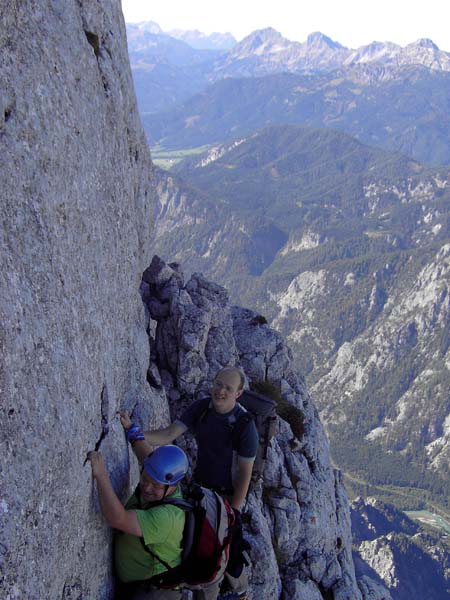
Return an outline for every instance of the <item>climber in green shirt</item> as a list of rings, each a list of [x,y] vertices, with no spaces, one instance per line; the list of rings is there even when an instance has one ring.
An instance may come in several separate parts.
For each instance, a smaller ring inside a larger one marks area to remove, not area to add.
[[[122,600],[180,600],[181,590],[169,590],[156,588],[147,581],[153,576],[166,570],[157,557],[172,567],[177,566],[181,561],[181,544],[185,519],[185,512],[174,505],[164,505],[151,507],[151,503],[161,500],[166,497],[180,498],[181,494],[178,484],[187,472],[188,462],[185,453],[178,446],[166,445],[158,448],[144,460],[139,486],[124,507],[113,489],[102,455],[98,452],[93,451],[88,454],[92,469],[92,474],[96,481],[102,513],[112,527],[118,530],[115,542],[115,563],[118,576],[122,584]],[[146,545],[151,552],[146,551]]]

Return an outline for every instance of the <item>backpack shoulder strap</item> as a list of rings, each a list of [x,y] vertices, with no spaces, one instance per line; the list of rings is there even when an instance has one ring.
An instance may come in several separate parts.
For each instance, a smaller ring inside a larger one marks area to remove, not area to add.
[[[248,411],[244,411],[238,418],[233,426],[232,435],[232,444],[234,449],[236,450],[239,444],[240,437],[247,426],[250,422],[254,421],[254,416]]]
[[[193,426],[195,430],[199,423],[203,421],[206,416],[208,412],[211,400],[210,396],[202,399],[198,402],[198,406],[194,418]]]
[[[163,505],[172,505],[177,507],[187,512],[192,511],[193,507],[191,503],[181,498],[166,498],[149,504],[149,508],[152,508]]]
[[[169,571],[175,568],[171,567],[167,562],[162,559],[147,546],[143,537],[140,537],[139,539],[142,546],[145,551],[150,554],[153,558],[159,562]]]

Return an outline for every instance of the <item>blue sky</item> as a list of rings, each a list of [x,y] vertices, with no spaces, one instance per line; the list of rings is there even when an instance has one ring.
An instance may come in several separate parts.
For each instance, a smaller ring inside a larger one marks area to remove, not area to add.
[[[404,46],[421,38],[430,38],[443,50],[450,51],[450,0],[373,0],[369,2],[362,0],[252,0],[227,0],[220,2],[208,0],[159,0],[155,2],[148,0],[121,0],[126,22],[155,21],[166,31],[173,28],[188,29],[198,29],[206,33],[230,31],[239,41],[254,30],[272,26],[288,39],[304,42],[308,34],[315,31],[320,31],[347,47],[354,48],[376,41],[391,41]]]

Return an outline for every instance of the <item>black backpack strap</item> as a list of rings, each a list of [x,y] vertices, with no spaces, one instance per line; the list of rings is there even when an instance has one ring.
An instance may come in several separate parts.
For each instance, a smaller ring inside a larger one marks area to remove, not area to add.
[[[169,571],[176,567],[172,567],[167,563],[151,550],[150,549],[145,543],[144,537],[140,537],[139,539],[145,551],[147,552],[155,559],[159,562]]]
[[[200,400],[196,412],[194,419],[193,426],[194,432],[196,428],[197,428],[198,424],[204,420],[208,412],[211,400],[212,399],[208,397]]]
[[[243,432],[246,428],[250,422],[254,421],[254,416],[248,411],[244,411],[238,418],[233,426],[232,435],[232,445],[235,450],[237,450],[239,443],[240,438]]]
[[[163,505],[172,505],[177,507],[185,511],[190,511],[194,508],[191,503],[183,499],[179,498],[168,498],[162,499],[148,504],[148,508],[152,508]]]

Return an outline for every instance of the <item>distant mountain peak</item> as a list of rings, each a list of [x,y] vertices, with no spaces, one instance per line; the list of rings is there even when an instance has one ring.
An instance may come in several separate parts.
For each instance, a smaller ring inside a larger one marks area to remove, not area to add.
[[[128,25],[133,25],[137,27],[140,31],[159,35],[164,33],[163,31],[157,23],[152,21],[144,21],[146,22],[131,23]]]
[[[408,45],[410,47],[414,47],[428,49],[439,51],[438,47],[431,39],[427,38],[421,38],[416,41]]]
[[[385,49],[396,50],[401,50],[401,46],[392,42],[386,42],[374,41],[369,44],[361,47],[359,50],[365,49],[366,50],[372,50],[376,51]]]
[[[252,38],[250,37],[258,36],[265,40],[270,39],[284,39],[280,32],[279,32],[275,29],[271,27],[267,27],[259,30],[256,30],[247,36],[247,38]]]
[[[309,34],[306,42],[307,46],[313,46],[317,47],[322,46],[326,46],[332,49],[340,49],[345,48],[340,44],[332,40],[332,39],[320,32],[314,32]]]
[[[252,56],[273,55],[299,44],[288,40],[272,27],[256,30],[247,36],[232,49],[232,54],[241,58]]]
[[[191,30],[174,29],[166,32],[170,36],[188,43],[192,47],[198,49],[204,49],[227,50],[231,49],[236,43],[236,40],[230,32],[224,33],[215,32],[210,34],[206,34],[196,29]]]
[[[398,45],[391,42],[384,42],[374,41],[368,45],[363,46],[351,52],[347,59],[345,60],[344,64],[347,65],[359,63],[361,64],[379,62],[388,63],[395,59],[402,50],[401,46]]]
[[[176,28],[171,30],[167,31],[168,34],[175,36],[182,34],[189,35],[202,36],[203,38],[206,34],[197,29],[188,30],[184,30],[179,28]]]

